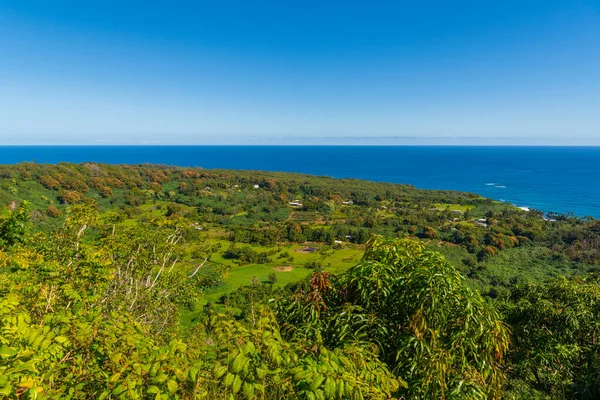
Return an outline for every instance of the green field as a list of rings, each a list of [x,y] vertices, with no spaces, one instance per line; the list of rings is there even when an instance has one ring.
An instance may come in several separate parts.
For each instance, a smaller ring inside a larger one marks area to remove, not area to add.
[[[205,305],[210,302],[217,303],[222,296],[244,286],[250,286],[255,276],[263,283],[267,283],[270,274],[274,273],[276,277],[275,288],[296,282],[313,274],[315,270],[304,267],[308,262],[316,261],[323,265],[324,270],[334,274],[341,273],[357,263],[361,257],[364,250],[359,246],[350,246],[337,250],[331,249],[323,253],[316,251],[311,253],[300,251],[307,246],[299,245],[290,245],[276,248],[270,247],[250,246],[259,251],[279,250],[288,252],[293,256],[294,260],[290,262],[286,259],[277,260],[264,264],[252,264],[238,265],[231,260],[223,258],[223,252],[214,253],[211,257],[211,263],[207,264],[207,268],[211,265],[225,266],[227,270],[222,283],[218,286],[206,289],[196,303],[196,309],[192,311],[182,312],[182,325],[187,326],[200,313]],[[220,243],[224,246],[230,244],[222,240],[213,243]],[[192,264],[186,267],[192,269]]]
[[[441,211],[446,210],[455,211],[463,213],[470,210],[474,209],[475,207],[474,205],[452,204],[435,203],[434,206],[436,209]]]

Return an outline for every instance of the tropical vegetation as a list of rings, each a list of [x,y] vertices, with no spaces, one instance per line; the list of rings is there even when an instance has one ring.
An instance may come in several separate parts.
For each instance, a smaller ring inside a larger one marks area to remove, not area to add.
[[[595,219],[530,211],[468,193],[420,190],[410,186],[293,174],[215,170],[149,165],[56,164],[26,163],[0,167],[0,202],[5,208],[0,221],[0,399],[139,398],[164,399],[389,399],[520,399],[592,399],[600,397],[600,277],[600,222]]]

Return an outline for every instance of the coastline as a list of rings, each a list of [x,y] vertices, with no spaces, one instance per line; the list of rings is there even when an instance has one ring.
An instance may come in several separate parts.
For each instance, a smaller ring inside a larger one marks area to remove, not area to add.
[[[550,213],[572,214],[580,217],[591,216],[600,219],[600,204],[594,200],[600,198],[600,186],[591,184],[600,174],[600,148],[590,147],[505,147],[439,146],[74,146],[0,146],[0,162],[4,164],[32,161],[39,163],[80,162],[98,162],[112,164],[140,164],[147,163],[220,169],[293,172],[346,179],[362,179],[371,181],[409,184],[422,189],[453,190],[476,193],[487,198],[500,199],[515,205]]]

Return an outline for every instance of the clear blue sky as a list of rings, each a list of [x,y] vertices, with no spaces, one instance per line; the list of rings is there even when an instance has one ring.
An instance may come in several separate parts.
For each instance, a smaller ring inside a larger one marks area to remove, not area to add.
[[[0,143],[281,143],[294,136],[290,143],[355,142],[369,138],[406,137],[414,143],[454,142],[600,144],[600,1],[592,1],[359,1],[226,1],[0,0]]]

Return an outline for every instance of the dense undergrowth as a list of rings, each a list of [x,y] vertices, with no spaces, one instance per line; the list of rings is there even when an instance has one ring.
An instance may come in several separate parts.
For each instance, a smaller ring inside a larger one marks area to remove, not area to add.
[[[11,398],[304,398],[308,399],[385,398],[598,398],[600,369],[600,290],[598,276],[600,226],[597,220],[551,215],[555,221],[471,194],[425,191],[407,186],[296,175],[203,170],[159,166],[57,165],[24,164],[0,167],[0,200],[8,207],[0,221],[0,396]]]

